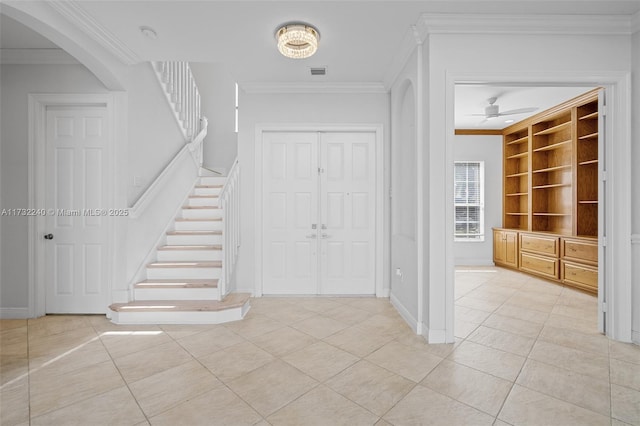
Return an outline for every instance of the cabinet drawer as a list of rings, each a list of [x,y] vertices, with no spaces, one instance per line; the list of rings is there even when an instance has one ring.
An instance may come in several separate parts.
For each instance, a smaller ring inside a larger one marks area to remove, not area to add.
[[[562,238],[561,241],[561,249],[562,257],[571,260],[590,263],[596,265],[598,261],[598,247],[596,241],[587,241],[566,239]]]
[[[561,276],[563,283],[577,287],[592,292],[597,292],[598,284],[598,270],[596,267],[584,265],[575,264],[568,262],[562,261],[561,270]]]
[[[520,255],[520,269],[529,272],[553,279],[558,281],[559,260],[555,258],[534,255],[521,252]]]
[[[556,237],[527,234],[520,234],[520,249],[525,251],[558,257],[559,253],[559,239]]]

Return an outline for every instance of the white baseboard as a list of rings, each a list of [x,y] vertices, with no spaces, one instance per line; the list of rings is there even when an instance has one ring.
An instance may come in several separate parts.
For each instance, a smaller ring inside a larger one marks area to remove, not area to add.
[[[636,344],[636,345],[640,345],[640,331],[632,331],[632,342]]]
[[[466,258],[462,259],[454,259],[454,266],[495,266],[492,259],[469,259]]]
[[[431,330],[423,323],[423,335],[429,344],[441,344],[446,343],[446,334],[445,330]]]
[[[30,318],[29,308],[0,308],[0,319],[25,319]]]
[[[390,300],[391,304],[395,307],[398,312],[405,321],[411,327],[413,331],[417,333],[418,326],[417,321],[410,313],[406,308],[393,293],[390,296]]]
[[[391,294],[389,293],[391,292],[390,288],[383,288],[381,292],[377,294],[376,293],[376,297],[381,298],[389,298]]]

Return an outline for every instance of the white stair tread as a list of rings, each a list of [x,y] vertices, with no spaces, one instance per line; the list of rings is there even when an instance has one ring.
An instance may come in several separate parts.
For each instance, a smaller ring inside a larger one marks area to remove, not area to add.
[[[218,217],[219,218],[176,218],[175,221],[180,222],[207,222],[218,221],[222,221],[222,218]]]
[[[151,300],[137,301],[126,303],[118,303],[110,305],[111,310],[117,312],[156,312],[163,311],[167,312],[194,311],[218,311],[237,308],[243,306],[250,298],[250,293],[232,293],[222,301],[206,300],[161,300],[155,301]]]
[[[158,250],[222,250],[222,245],[169,245],[163,246],[158,248]]]
[[[215,188],[213,189],[221,188],[219,189],[223,188],[223,185],[196,185],[195,188],[201,188],[199,189],[210,188]]]
[[[157,262],[151,263],[146,266],[149,268],[222,268],[222,261],[194,261],[190,262],[186,261],[168,261],[166,262]]]
[[[142,289],[143,288],[217,288],[218,284],[218,279],[154,279],[156,280],[147,279],[147,280],[137,283],[134,287]]]
[[[184,209],[217,209],[220,207],[216,206],[190,206],[189,205],[181,207]]]
[[[220,198],[216,195],[190,195],[189,198],[203,199],[217,199]]]

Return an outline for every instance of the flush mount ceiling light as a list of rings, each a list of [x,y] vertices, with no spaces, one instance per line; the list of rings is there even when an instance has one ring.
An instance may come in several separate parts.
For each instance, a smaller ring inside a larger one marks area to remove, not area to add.
[[[317,51],[320,34],[316,28],[308,24],[300,22],[286,23],[279,27],[275,34],[279,52],[286,57],[296,59],[302,59],[310,57]]]

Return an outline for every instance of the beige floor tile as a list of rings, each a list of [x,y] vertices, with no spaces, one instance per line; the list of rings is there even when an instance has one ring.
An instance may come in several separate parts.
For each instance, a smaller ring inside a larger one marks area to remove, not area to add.
[[[442,361],[442,358],[433,355],[425,349],[413,346],[407,346],[396,341],[392,341],[386,345],[369,355],[366,359],[371,362],[415,382],[419,382],[434,368]]]
[[[520,386],[516,384],[509,395],[498,418],[516,426],[538,426],[542,425],[555,426],[602,426],[609,425],[609,417],[594,412],[544,394]]]
[[[179,345],[173,341],[144,350],[138,352],[114,359],[114,362],[127,383],[131,383],[152,375],[171,368],[191,361],[193,357]]]
[[[530,297],[528,293],[523,293],[519,294],[516,294],[503,303],[507,306],[512,306],[518,308],[525,308],[529,310],[533,310],[549,314],[554,308],[556,302],[550,302],[542,301],[537,298]],[[537,293],[529,293],[534,295]]]
[[[216,379],[210,371],[195,361],[191,362],[169,369],[133,383],[129,387],[140,406],[148,417],[154,416],[175,406],[180,403],[203,394],[222,385],[220,381]]]
[[[374,315],[372,312],[352,306],[350,306],[346,310],[344,306],[340,306],[333,309],[327,311],[323,313],[323,315],[341,322],[345,324],[352,325],[358,324],[369,319]]]
[[[272,355],[250,342],[246,341],[213,353],[200,359],[201,363],[205,366],[222,381],[226,383],[258,368],[274,360]]]
[[[265,334],[285,326],[285,325],[264,315],[256,315],[249,318],[246,318],[240,321],[237,321],[224,324],[225,327],[245,338],[249,338]]]
[[[384,419],[394,425],[473,425],[477,426],[493,424],[494,417],[488,415],[423,386],[417,386],[385,415]]]
[[[584,334],[579,332],[567,329],[563,329],[550,326],[545,326],[540,334],[539,339],[545,341],[572,348],[605,356],[609,354],[609,347],[608,340],[605,336]]]
[[[574,318],[556,314],[552,312],[549,316],[545,324],[557,328],[561,328],[576,331],[585,334],[592,334],[596,335],[600,334],[597,329],[597,316],[589,317],[583,317],[582,319]]]
[[[535,339],[539,334],[543,327],[543,325],[538,323],[512,318],[497,314],[493,314],[482,323],[484,326],[504,331],[525,337]]]
[[[195,334],[181,338],[177,342],[196,358],[204,357],[224,348],[244,342],[244,338],[223,326],[217,326],[217,327]]]
[[[320,341],[295,352],[286,355],[282,359],[320,382],[323,382],[334,376],[359,360],[359,358],[345,351],[328,344],[324,342]]]
[[[497,415],[512,386],[511,382],[507,381],[459,364],[448,361],[444,361],[439,365],[423,380],[421,384],[493,416]]]
[[[47,336],[31,339],[29,340],[29,357],[33,359],[38,358],[53,358],[76,350],[92,342],[97,342],[99,339],[96,333],[92,327],[86,327],[78,329]]]
[[[200,324],[189,324],[185,325],[179,324],[164,324],[159,327],[167,334],[174,339],[180,339],[215,328],[224,328],[220,325]]]
[[[0,389],[0,424],[3,426],[18,425],[25,422],[29,423],[29,406],[30,402],[29,395],[29,380],[27,376],[4,385]]]
[[[454,323],[454,337],[461,339],[465,339],[479,327],[481,323],[477,323],[460,320],[456,320]]]
[[[559,296],[563,292],[563,288],[561,285],[547,281],[547,280],[528,275],[525,274],[521,279],[526,280],[520,290],[527,292],[536,292]]]
[[[264,307],[262,311],[257,312],[284,324],[292,324],[306,319],[318,314],[311,310],[309,310],[295,304],[287,303],[286,305],[276,308],[270,306]],[[338,309],[342,311],[342,305]]]
[[[455,308],[455,321],[465,321],[479,324],[486,320],[491,314],[485,311],[469,308],[458,304]]]
[[[611,358],[610,361],[610,365],[611,383],[613,383],[640,391],[640,367],[639,365]]]
[[[48,413],[31,419],[31,426],[44,425],[42,426],[55,425],[81,426],[90,425],[135,425],[146,420],[144,415],[127,387],[123,386],[99,395],[78,402]]]
[[[501,378],[510,381],[515,381],[526,358],[520,356],[492,348],[472,342],[465,341],[458,346],[447,359]]]
[[[344,298],[343,302],[347,305],[351,306],[376,314],[384,313],[395,312],[395,311],[388,298],[364,297],[366,298]]]
[[[616,359],[627,362],[636,364],[640,364],[640,346],[635,344],[612,341],[609,341],[610,357]]]
[[[381,313],[375,314],[362,323],[357,325],[369,333],[375,333],[388,336],[395,338],[400,331],[407,330],[411,330],[408,324],[399,316],[397,312],[392,313]]]
[[[322,339],[338,332],[348,327],[348,325],[337,320],[320,315],[317,315],[290,325],[294,328],[318,339]]]
[[[370,327],[363,327],[362,324],[350,327],[336,333],[324,339],[325,342],[349,352],[359,357],[364,357],[381,347],[393,339],[393,337],[387,333],[381,334],[371,333]]]
[[[466,340],[496,349],[522,356],[527,356],[533,346],[535,340],[515,334],[504,331],[483,326],[479,326]]]
[[[394,426],[390,424],[390,423],[383,419],[380,419],[379,421],[375,423],[375,426]]]
[[[28,357],[28,339],[27,328],[25,325],[24,327],[12,328],[0,331],[0,354],[4,356],[24,357]]]
[[[55,376],[37,371],[30,375],[30,388],[31,416],[36,417],[49,412],[120,387],[125,384],[112,362],[109,361],[93,365]]]
[[[489,301],[494,302],[504,302],[512,296],[513,292],[508,293],[506,292],[500,292],[492,291],[484,285],[475,289],[466,295],[475,299],[480,299]]]
[[[367,361],[362,360],[326,382],[330,388],[377,415],[383,415],[401,399],[415,386],[413,382]]]
[[[549,316],[549,314],[547,313],[512,305],[504,304],[493,313],[500,315],[531,322],[539,324],[544,324]]]
[[[163,331],[157,327],[152,326],[147,328],[128,329],[100,331],[100,338],[112,357],[116,358],[140,351],[173,341],[174,340]]]
[[[529,356],[529,358],[579,373],[588,375],[600,380],[609,381],[609,361],[608,357],[578,350],[566,347],[543,341],[537,341]]]
[[[620,420],[613,418],[611,420],[611,426],[630,426],[630,424],[625,422],[620,421]]]
[[[456,305],[465,307],[473,309],[485,311],[490,313],[493,312],[501,306],[504,302],[498,302],[490,300],[476,299],[468,295],[456,300]]]
[[[611,386],[612,406],[612,417],[627,423],[634,425],[640,425],[640,391],[612,384]]]
[[[24,327],[28,326],[27,325],[27,320],[25,319],[0,319],[0,331],[4,331],[6,330]]]
[[[79,369],[111,360],[110,356],[99,339],[95,336],[94,340],[79,344],[64,352],[57,352],[49,355],[37,356],[33,356],[29,362],[31,372],[49,373],[53,376],[65,374]]]
[[[268,422],[275,426],[322,425],[342,425],[346,426],[357,425],[373,425],[379,418],[375,415],[323,385],[320,385],[267,418]]]
[[[428,344],[424,336],[418,335],[412,330],[406,330],[399,333],[394,340],[408,346],[414,346],[419,348],[423,348],[431,354],[441,358],[447,357],[455,348],[459,342],[450,344]]]
[[[317,339],[307,334],[287,326],[251,339],[252,342],[266,351],[276,356],[282,356],[303,348],[317,342]]]
[[[276,360],[232,381],[227,386],[263,416],[267,417],[316,386],[318,382],[281,360]],[[265,383],[270,384],[265,387]]]
[[[37,339],[41,337],[70,332],[71,331],[92,326],[87,316],[70,315],[49,315],[33,320],[29,320],[29,339]]]
[[[170,426],[179,425],[198,426],[221,425],[248,426],[253,425],[262,420],[261,416],[247,404],[226,387],[219,387],[202,395],[197,396],[177,405],[170,409],[155,416],[150,419],[152,425],[163,425]]]
[[[597,316],[597,305],[595,304],[592,306],[586,307],[581,307],[562,305],[557,304],[552,308],[552,313],[578,319],[593,317]]]
[[[29,359],[21,357],[6,356],[2,355],[0,358],[0,386],[26,375],[29,370]]]
[[[610,393],[608,381],[599,380],[561,368],[529,359],[525,364],[517,380],[518,384],[537,391],[599,413],[606,416],[610,416]]]

